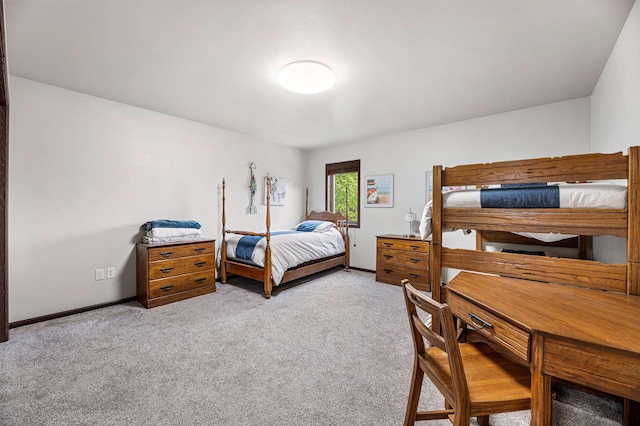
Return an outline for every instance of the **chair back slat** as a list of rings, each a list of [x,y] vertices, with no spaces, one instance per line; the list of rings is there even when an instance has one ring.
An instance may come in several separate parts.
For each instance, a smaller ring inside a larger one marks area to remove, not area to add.
[[[423,294],[410,284],[408,280],[402,280],[402,285],[410,321],[416,357],[425,359],[425,349],[424,340],[446,353],[451,374],[452,386],[456,400],[464,404],[468,404],[468,389],[460,349],[457,338],[457,332],[451,311],[447,304],[441,304]],[[435,332],[425,324],[418,315],[416,307],[432,316],[432,324],[440,324],[442,335]]]

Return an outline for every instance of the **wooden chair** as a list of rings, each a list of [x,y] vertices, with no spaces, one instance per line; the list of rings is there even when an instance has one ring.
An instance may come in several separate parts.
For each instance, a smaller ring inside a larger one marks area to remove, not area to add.
[[[531,405],[530,373],[527,369],[504,358],[485,343],[458,343],[453,317],[448,304],[440,304],[414,288],[407,280],[403,280],[402,284],[415,350],[414,366],[404,425],[412,425],[417,421],[441,419],[449,418],[455,426],[469,426],[471,417],[477,417],[479,425],[489,425],[489,415],[499,413],[530,409]],[[417,412],[423,380],[425,373],[444,397],[445,409],[421,412]],[[417,308],[432,316],[432,323],[439,322],[441,326],[442,336],[431,330],[419,317]]]

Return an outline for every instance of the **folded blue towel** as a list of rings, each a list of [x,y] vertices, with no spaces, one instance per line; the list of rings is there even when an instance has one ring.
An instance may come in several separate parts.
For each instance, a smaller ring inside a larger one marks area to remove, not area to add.
[[[155,220],[144,223],[141,227],[144,231],[148,231],[154,228],[191,228],[200,229],[201,225],[197,222],[192,220],[180,221],[182,220]]]

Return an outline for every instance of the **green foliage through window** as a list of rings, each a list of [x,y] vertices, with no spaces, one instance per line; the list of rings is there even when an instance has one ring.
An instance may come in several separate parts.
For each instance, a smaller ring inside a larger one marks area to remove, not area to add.
[[[327,185],[326,192],[326,208],[331,211],[340,212],[346,216],[348,211],[349,226],[360,227],[360,168],[360,160],[353,160],[337,163],[332,163],[326,164],[326,181]],[[347,196],[348,198],[348,207],[347,204]]]
[[[358,212],[358,172],[350,172],[348,173],[342,173],[334,175],[334,205],[335,211],[340,212],[346,215],[345,207],[347,195],[348,197],[348,218],[350,223],[359,223]]]

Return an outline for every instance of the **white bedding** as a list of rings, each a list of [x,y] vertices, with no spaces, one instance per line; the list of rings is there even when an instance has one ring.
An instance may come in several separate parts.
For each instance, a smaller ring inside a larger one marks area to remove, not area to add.
[[[340,254],[345,252],[344,240],[341,233],[334,227],[322,232],[300,232],[275,235],[271,235],[270,241],[272,264],[272,276],[275,286],[280,283],[286,270],[306,262]],[[252,255],[252,261],[256,266],[264,267],[264,258],[266,243],[266,238],[262,238],[256,245]],[[227,243],[227,257],[231,259],[236,257],[236,246],[242,235],[230,234],[226,237]]]
[[[627,187],[623,185],[600,183],[586,183],[582,184],[559,184],[560,208],[596,208],[625,209],[627,200]],[[459,190],[444,192],[443,197],[443,208],[481,208],[479,188],[468,190]],[[427,239],[431,234],[432,200],[423,208],[419,230],[422,239]],[[551,242],[573,237],[574,235],[551,233],[522,233],[516,232],[517,234],[547,242]],[[444,231],[454,231],[448,229]]]

